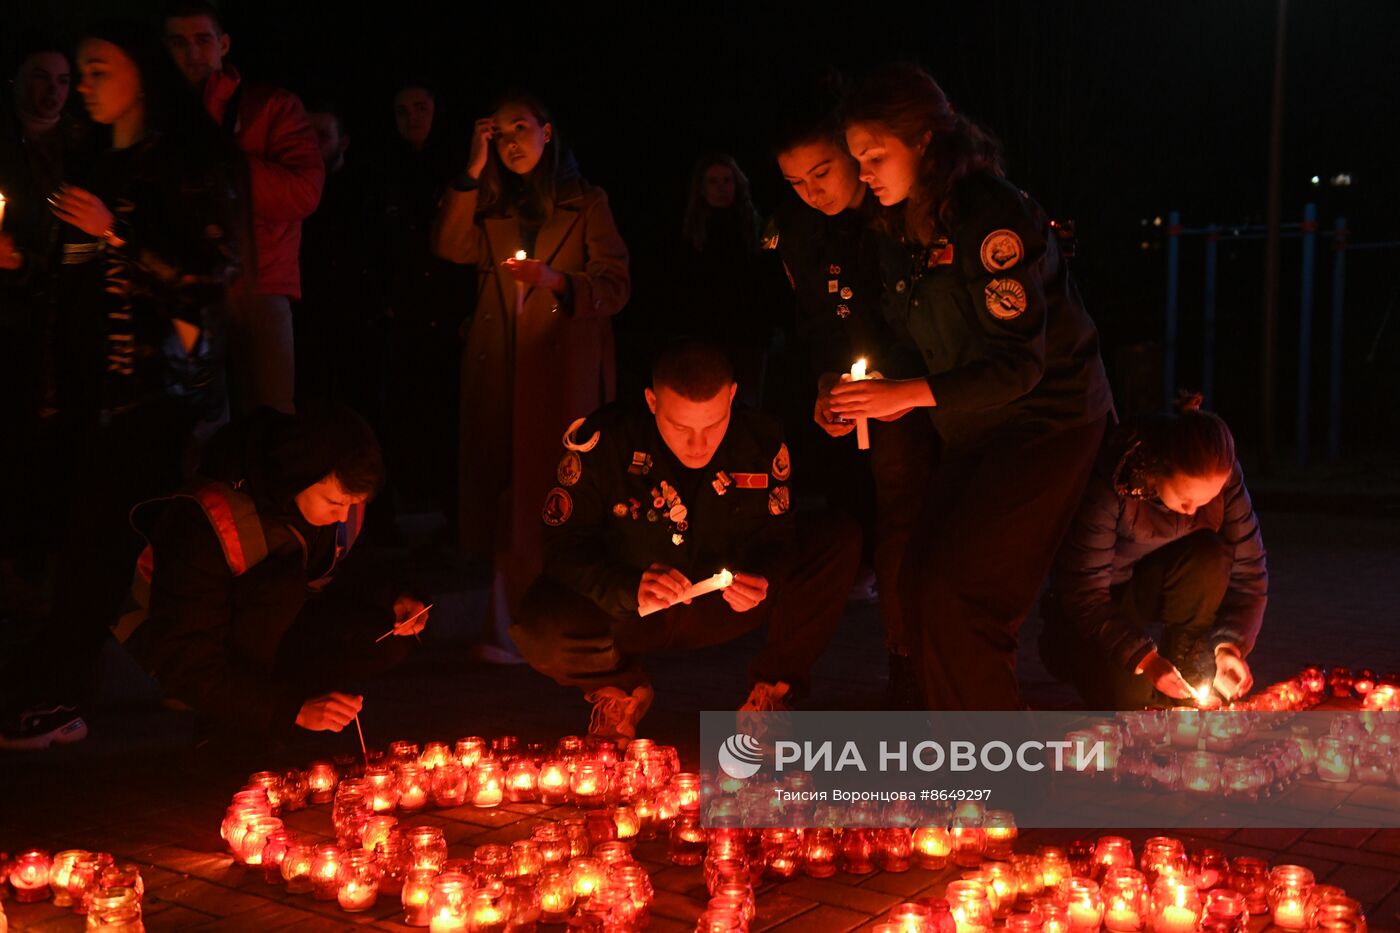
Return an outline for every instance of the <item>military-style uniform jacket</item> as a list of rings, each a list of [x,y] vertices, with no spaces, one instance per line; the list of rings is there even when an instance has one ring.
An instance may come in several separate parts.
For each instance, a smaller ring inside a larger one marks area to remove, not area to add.
[[[1227,590],[1205,643],[1212,647],[1228,642],[1247,656],[1252,650],[1263,622],[1268,590],[1267,560],[1258,522],[1237,461],[1221,493],[1189,516],[1166,509],[1135,465],[1136,437],[1131,424],[1110,434],[1089,481],[1081,505],[1060,548],[1050,576],[1052,605],[1086,638],[1094,640],[1126,669],[1133,670],[1155,646],[1151,637],[1116,611],[1115,589],[1129,581],[1138,562],[1160,548],[1204,529],[1219,536],[1234,553]]]
[[[708,465],[695,471],[682,466],[662,440],[653,416],[644,406],[616,403],[574,423],[566,435],[554,486],[543,506],[545,575],[592,600],[605,611],[622,617],[635,612],[642,572],[655,562],[675,568],[695,583],[723,570],[765,576],[772,584],[793,536],[789,484],[791,465],[779,426],[762,414],[735,406],[726,435]]]
[[[911,275],[899,278],[897,270],[908,254],[903,248],[886,249],[894,286],[886,291],[887,311],[894,323],[907,331],[923,358],[936,405],[928,410],[947,449],[974,447],[1008,431],[1032,436],[1086,424],[1113,410],[1111,392],[1099,354],[1098,335],[1064,263],[1046,213],[1033,199],[1002,179],[982,172],[962,179],[953,190],[952,230],[929,248],[916,251]]]
[[[815,374],[847,371],[856,359],[865,357],[870,371],[879,371],[888,378],[914,378],[924,373],[918,351],[901,331],[891,327],[885,319],[880,301],[886,273],[907,279],[907,270],[883,269],[877,234],[871,228],[876,199],[868,195],[860,207],[829,217],[793,196],[777,208],[766,229],[763,246],[778,251],[797,301],[796,324],[798,335],[807,344]]]

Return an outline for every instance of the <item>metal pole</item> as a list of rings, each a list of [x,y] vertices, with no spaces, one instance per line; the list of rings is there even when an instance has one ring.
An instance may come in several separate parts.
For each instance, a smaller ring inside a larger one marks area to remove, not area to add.
[[[1314,279],[1317,231],[1317,206],[1310,203],[1305,205],[1302,232],[1301,282],[1297,389],[1298,393],[1295,425],[1296,461],[1300,468],[1307,465],[1309,442],[1309,410],[1311,387],[1311,352]]]
[[[1275,449],[1275,433],[1274,429],[1279,270],[1280,262],[1281,184],[1281,158],[1286,39],[1286,16],[1287,0],[1277,0],[1275,51],[1268,168],[1266,226],[1267,237],[1262,336],[1261,399],[1262,440],[1261,467],[1265,472],[1271,468]]]
[[[1333,246],[1334,252],[1334,263],[1332,273],[1330,364],[1329,381],[1329,411],[1327,448],[1329,462],[1335,462],[1339,459],[1342,418],[1343,336],[1347,240],[1347,225],[1344,217],[1338,217],[1335,222]]]
[[[1171,211],[1168,216],[1167,267],[1167,277],[1165,319],[1165,355],[1163,371],[1164,406],[1170,407],[1177,393],[1177,350],[1180,247],[1182,231],[1179,211]]]
[[[1204,259],[1203,330],[1202,392],[1207,407],[1214,408],[1214,381],[1216,346],[1216,307],[1218,243],[1218,227],[1211,223],[1206,229]]]

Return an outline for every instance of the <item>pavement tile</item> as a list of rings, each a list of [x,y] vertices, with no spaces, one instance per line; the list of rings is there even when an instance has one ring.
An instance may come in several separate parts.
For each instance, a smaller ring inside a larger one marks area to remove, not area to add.
[[[816,902],[803,898],[796,897],[784,891],[785,885],[781,885],[773,889],[760,893],[756,900],[756,913],[752,929],[757,930],[770,928],[784,923],[816,906]]]
[[[1376,832],[1363,847],[1371,851],[1388,854],[1400,855],[1400,829],[1383,829]]]
[[[1306,831],[1302,829],[1280,828],[1273,829],[1267,828],[1254,828],[1237,831],[1232,838],[1254,847],[1277,850],[1282,850],[1287,848],[1303,838]]]
[[[1397,889],[1400,884],[1400,874],[1383,869],[1353,865],[1343,865],[1327,879],[1327,883],[1341,887],[1352,897],[1364,903],[1378,903]]]
[[[1400,856],[1383,853],[1378,853],[1359,848],[1351,848],[1304,841],[1289,849],[1287,855],[1306,855],[1334,861],[1340,864],[1356,865],[1389,871],[1400,877]]]
[[[947,874],[943,871],[935,871],[913,868],[908,871],[899,873],[877,872],[860,883],[861,888],[905,898],[911,897],[928,889]]]
[[[889,907],[901,900],[901,896],[837,881],[838,876],[829,879],[802,878],[783,884],[783,894],[855,911],[862,911],[868,916],[887,911]]]
[[[856,929],[870,919],[868,915],[855,911],[822,904],[791,919],[773,926],[753,927],[754,933],[843,933]]]

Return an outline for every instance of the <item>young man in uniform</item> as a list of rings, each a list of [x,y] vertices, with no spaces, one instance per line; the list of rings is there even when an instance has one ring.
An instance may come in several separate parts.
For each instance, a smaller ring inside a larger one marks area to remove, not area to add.
[[[856,425],[831,414],[829,392],[857,359],[865,359],[869,370],[890,378],[910,378],[924,372],[917,350],[889,327],[882,312],[881,238],[871,229],[878,204],[859,177],[859,165],[846,148],[837,110],[840,98],[839,76],[829,75],[791,97],[772,141],[778,167],[798,197],[784,202],[775,213],[763,244],[780,254],[796,297],[796,325],[816,379],[815,423],[833,440],[852,434]],[[931,426],[920,419],[904,419],[871,423],[871,450],[859,453],[855,471],[874,473],[875,509],[869,532],[881,617],[890,658],[890,691],[899,705],[916,706],[916,684],[909,658],[911,643],[898,598],[898,572],[913,523],[925,496],[935,454],[935,437]],[[849,487],[851,481],[843,475],[838,481]],[[843,441],[854,449],[854,438]]]
[[[562,684],[579,686],[594,709],[590,733],[630,741],[654,696],[640,656],[659,650],[699,648],[726,642],[768,623],[768,643],[749,666],[751,690],[742,710],[776,710],[805,688],[809,672],[838,624],[859,558],[860,535],[853,522],[832,516],[794,516],[791,512],[789,455],[778,427],[766,417],[731,404],[737,388],[727,356],[715,346],[687,340],[661,351],[654,364],[645,407],[616,403],[574,424],[566,435],[564,455],[544,505],[545,573],[531,588],[511,636],[529,664]],[[726,570],[733,578],[722,591],[687,597],[690,587]]]

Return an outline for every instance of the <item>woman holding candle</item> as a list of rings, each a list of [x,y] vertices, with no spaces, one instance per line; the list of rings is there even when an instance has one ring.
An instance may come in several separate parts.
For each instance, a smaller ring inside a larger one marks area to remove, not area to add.
[[[1183,397],[1174,413],[1135,420],[1110,433],[1053,568],[1050,591],[1041,606],[1046,622],[1040,650],[1051,672],[1074,683],[1094,710],[1139,708],[1161,698],[1196,701],[1202,686],[1230,700],[1247,692],[1253,683],[1247,659],[1261,627],[1267,598],[1268,577],[1265,549],[1229,428],[1217,415],[1200,410],[1201,396]]]
[[[533,96],[518,92],[505,95],[491,114],[476,123],[468,165],[443,198],[432,236],[434,252],[452,262],[477,265],[480,275],[478,308],[467,330],[463,361],[459,537],[466,555],[493,560],[492,614],[495,643],[482,652],[485,659],[517,663],[505,632],[525,590],[542,566],[538,497],[551,486],[557,461],[556,444],[568,422],[611,399],[614,383],[614,349],[610,318],[627,302],[630,286],[627,250],[616,227],[604,192],[584,181],[570,151],[563,146],[547,108]],[[516,310],[516,282],[525,286],[524,300]],[[530,259],[513,258],[522,248]]]
[[[1113,406],[1094,328],[1065,265],[1052,224],[1040,206],[1004,179],[998,147],[987,134],[953,108],[936,82],[915,65],[892,65],[867,78],[846,101],[846,141],[881,208],[876,224],[904,249],[888,269],[886,299],[897,326],[919,351],[926,370],[916,378],[854,381],[832,387],[830,411],[846,419],[905,417],[916,408],[931,419],[942,444],[926,500],[903,564],[901,597],[916,629],[918,665],[927,704],[933,709],[1007,709],[1021,706],[1015,675],[1016,638],[1073,513]]]

